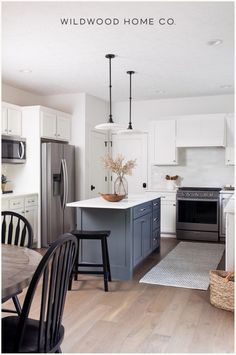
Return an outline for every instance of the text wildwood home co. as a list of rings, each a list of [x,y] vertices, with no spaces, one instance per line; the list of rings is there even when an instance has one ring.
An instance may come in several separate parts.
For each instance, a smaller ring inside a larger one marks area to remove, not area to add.
[[[85,18],[81,17],[83,18],[60,18],[60,21],[61,25],[70,26],[78,26],[89,25],[94,26],[92,25],[103,26],[101,25],[110,26],[124,25],[131,26],[141,26],[166,25],[170,26],[175,24],[175,23],[174,19],[170,17],[168,18],[160,17],[162,18],[125,18],[121,19],[117,18],[108,18],[110,17],[104,18],[89,18]]]

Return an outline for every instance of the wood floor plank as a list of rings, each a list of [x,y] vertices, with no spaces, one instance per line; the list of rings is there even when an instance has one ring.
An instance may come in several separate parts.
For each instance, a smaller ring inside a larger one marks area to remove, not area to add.
[[[79,281],[73,282],[73,291],[68,291],[63,320],[63,324],[65,328],[65,336],[62,346],[63,352],[70,353],[228,353],[232,353],[234,349],[234,317],[233,313],[221,310],[212,306],[209,301],[209,291],[204,291],[171,287],[157,285],[139,284],[140,278],[153,266],[159,261],[177,244],[176,240],[168,238],[162,241],[161,254],[154,253],[141,265],[136,270],[132,281],[119,281],[115,280],[109,284],[109,292],[103,292],[103,278],[89,275],[80,275]],[[29,316],[36,317],[39,311],[39,292],[38,290]],[[26,290],[18,298],[23,302]],[[4,306],[14,308],[9,300]],[[8,316],[4,312],[2,316]]]
[[[161,335],[170,336],[173,334],[175,328],[179,321],[180,316],[183,311],[185,308],[187,303],[190,296],[190,294],[189,290],[181,288],[174,288],[174,293],[173,297],[170,302],[167,306],[163,311],[158,324],[154,329],[154,333]]]

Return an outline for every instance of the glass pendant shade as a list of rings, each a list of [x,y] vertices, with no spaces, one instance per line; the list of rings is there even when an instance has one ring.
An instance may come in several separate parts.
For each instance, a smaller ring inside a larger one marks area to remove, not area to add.
[[[99,124],[95,126],[95,129],[100,130],[120,130],[121,126],[113,122],[113,123],[108,122],[106,123]]]

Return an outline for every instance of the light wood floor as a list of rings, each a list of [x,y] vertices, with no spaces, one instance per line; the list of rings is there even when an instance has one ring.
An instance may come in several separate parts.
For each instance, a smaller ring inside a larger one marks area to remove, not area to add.
[[[146,260],[144,264],[139,266],[132,281],[113,281],[109,286],[109,293],[103,292],[103,280],[95,276],[80,276],[81,281],[73,282],[73,291],[68,292],[63,322],[66,332],[62,347],[62,352],[73,353],[176,353],[229,353],[234,351],[234,322],[232,313],[215,308],[209,303],[209,291],[204,291],[153,285],[139,284],[139,279],[178,243],[173,239],[164,239],[162,243],[161,254],[154,253]],[[37,299],[33,307],[32,316],[38,311]]]

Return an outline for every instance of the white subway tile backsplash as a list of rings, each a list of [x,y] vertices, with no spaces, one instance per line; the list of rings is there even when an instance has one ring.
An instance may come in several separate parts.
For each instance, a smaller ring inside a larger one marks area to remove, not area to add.
[[[177,180],[177,184],[183,186],[204,186],[208,187],[212,186],[216,187],[220,187],[226,184],[234,184],[234,167],[225,165],[225,148],[207,148],[179,148],[179,165],[175,166],[152,166],[151,182],[152,188],[165,187],[166,185],[165,175],[179,175],[180,179]]]

